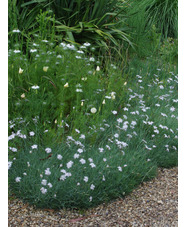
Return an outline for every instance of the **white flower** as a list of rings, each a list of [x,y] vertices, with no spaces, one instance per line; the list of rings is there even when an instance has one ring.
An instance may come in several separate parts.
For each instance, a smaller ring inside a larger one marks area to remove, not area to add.
[[[89,197],[89,202],[93,201],[92,200],[92,196]]]
[[[113,137],[118,138],[119,136],[119,134],[117,133],[113,135],[115,136]]]
[[[172,106],[170,109],[171,112],[174,112],[175,110],[174,106],[173,108]]]
[[[164,86],[162,85],[159,86],[160,89],[164,89]]]
[[[116,92],[111,92],[111,99],[114,100],[115,98],[115,96]]]
[[[79,158],[79,154],[75,153],[74,155],[74,159],[75,159]]]
[[[94,190],[95,186],[96,185],[91,184],[90,189],[93,190]]]
[[[16,53],[20,53],[22,51],[18,50],[15,50],[12,52]]]
[[[97,166],[93,163],[88,164],[93,168],[95,168]]]
[[[11,147],[8,148],[11,150],[13,151],[11,152],[17,152],[17,148]]]
[[[88,182],[88,177],[86,175],[83,180],[86,182]]]
[[[49,188],[52,188],[52,184],[50,183],[48,183]]]
[[[159,134],[159,130],[157,129],[155,129],[154,132],[158,134]]]
[[[58,154],[57,157],[57,159],[61,160],[62,159],[62,155]]]
[[[82,135],[78,138],[82,139],[85,139],[85,135],[81,134]]]
[[[86,47],[91,45],[91,44],[87,42],[83,44],[83,46],[87,46]]]
[[[100,71],[100,67],[98,65],[96,68],[96,71]]]
[[[47,189],[46,189],[43,187],[40,189],[42,194],[46,194],[47,193]]]
[[[127,85],[127,82],[124,82],[124,85]]]
[[[112,95],[111,98],[113,101],[115,99],[115,95]]]
[[[103,161],[106,162],[108,160],[105,158],[103,158]]]
[[[39,44],[33,43],[33,46],[39,46]],[[38,57],[37,54],[36,56]]]
[[[61,44],[60,42],[60,46],[66,47],[66,44],[62,42]]]
[[[69,161],[67,164],[67,167],[68,169],[72,167],[73,163],[73,161]]]
[[[22,74],[24,70],[20,68],[19,69],[19,74]]]
[[[105,100],[105,98],[102,103],[104,105],[106,103]]]
[[[66,174],[67,178],[68,177],[72,176],[72,174],[68,172]]]
[[[84,52],[82,50],[78,50],[77,53],[83,54]]]
[[[52,149],[51,148],[47,148],[45,149],[46,153],[51,153]]]
[[[31,49],[30,52],[32,53],[37,52],[37,49]]]
[[[166,117],[168,116],[164,113],[161,113],[162,116]]]
[[[83,90],[82,89],[78,89],[77,87],[76,92],[83,92]]]
[[[98,148],[101,154],[103,151],[105,150],[102,148]]]
[[[27,166],[30,167],[30,163],[28,162],[27,161]]]
[[[46,185],[47,184],[47,180],[45,179],[44,178],[41,182],[42,185]]]
[[[15,152],[17,152],[17,148],[13,147],[12,146],[12,151]]]
[[[12,165],[12,161],[8,161],[8,169],[10,169]]]
[[[8,137],[8,141],[14,139],[15,138],[15,134],[13,134]]]
[[[11,32],[16,33],[20,33],[20,30],[19,29],[15,29]]]
[[[94,106],[92,109],[91,107],[91,113],[93,113],[93,114],[97,112],[97,110]]]
[[[113,110],[115,111],[111,111],[115,116],[117,113],[117,111]]]
[[[74,45],[68,44],[67,43],[66,47],[72,50],[75,50],[76,49]]]
[[[137,124],[136,121],[132,121],[131,124],[133,126],[135,126]]]
[[[39,89],[39,86],[37,84],[35,87],[35,85],[30,88],[35,89]]]
[[[74,130],[79,134],[81,132],[77,129]]]
[[[20,182],[21,181],[21,177],[16,177],[15,180],[16,182]]]
[[[60,180],[64,180],[63,181],[66,179],[66,175],[61,175]]]
[[[122,169],[119,165],[118,170],[121,171],[122,171]]]
[[[77,151],[80,153],[84,152],[83,151],[83,149],[79,148]]]
[[[34,136],[36,134],[32,131],[28,133],[31,135],[29,136]]]
[[[43,69],[44,72],[47,72],[49,67],[48,66],[44,66]]]
[[[103,175],[102,181],[105,181],[105,176]]]
[[[83,159],[78,160],[82,163],[80,164],[85,164],[87,162]]]
[[[65,88],[69,87],[69,84],[67,82],[64,86]]]
[[[51,175],[50,167],[49,169],[48,167],[45,171],[45,175]]]
[[[28,174],[24,172],[23,175],[27,175]]]
[[[118,123],[122,123],[124,121],[120,118],[118,119],[117,120]]]
[[[66,173],[66,170],[63,169],[59,171],[63,173],[66,175],[67,171]]]
[[[93,159],[92,158],[88,158],[89,162],[93,162]]]
[[[94,57],[90,57],[90,59],[89,60],[93,62],[95,61],[95,58]]]
[[[32,145],[31,148],[33,149],[37,149],[38,147],[38,145]]]
[[[106,147],[108,150],[112,150],[111,149],[109,145],[106,145]]]
[[[125,167],[127,167],[126,163],[124,166]]]

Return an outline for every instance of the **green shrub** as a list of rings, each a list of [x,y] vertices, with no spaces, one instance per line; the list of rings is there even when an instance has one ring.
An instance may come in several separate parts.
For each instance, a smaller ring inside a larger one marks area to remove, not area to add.
[[[13,193],[18,197],[38,207],[58,209],[65,207],[87,208],[126,195],[142,181],[150,179],[155,176],[157,166],[170,167],[177,164],[177,77],[176,72],[165,71],[165,67],[159,68],[159,64],[148,59],[138,68],[130,69],[128,75],[121,72],[117,66],[107,62],[108,73],[105,74],[99,61],[92,56],[84,55],[92,47],[87,43],[79,47],[63,43],[56,47],[52,47],[51,42],[46,40],[30,45],[30,56],[29,61],[21,51],[9,50],[9,185]]]
[[[178,40],[176,39],[171,38],[167,38],[167,40],[166,38],[160,48],[160,51],[159,52],[162,57],[163,61],[168,62],[171,64],[177,64],[178,62]]]

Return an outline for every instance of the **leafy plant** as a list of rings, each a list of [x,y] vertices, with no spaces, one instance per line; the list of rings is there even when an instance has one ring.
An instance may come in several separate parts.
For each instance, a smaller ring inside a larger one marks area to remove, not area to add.
[[[170,37],[166,39],[165,39],[162,45],[161,46],[160,50],[159,52],[162,57],[163,60],[166,61],[170,62],[171,65],[171,63],[173,64],[177,64],[178,60],[178,40],[176,39],[170,38]]]
[[[116,51],[120,45],[118,40],[121,40],[132,46],[131,38],[128,34],[128,25],[123,21],[126,21],[126,2],[123,3],[122,7],[117,1],[111,0],[102,0],[86,1],[82,0],[64,1],[59,0],[57,1],[49,0],[45,0],[27,1],[26,3],[9,0],[13,8],[16,13],[10,13],[10,19],[16,15],[15,21],[16,25],[12,25],[11,27],[16,27],[20,30],[24,30],[33,34],[40,31],[38,24],[38,20],[34,20],[39,16],[40,10],[51,12],[53,16],[49,19],[53,21],[53,19],[55,14],[55,20],[56,28],[55,37],[59,40],[65,40],[69,42],[75,43],[79,43],[90,42],[93,44],[100,50],[100,48],[108,50],[110,48]],[[48,19],[42,21],[47,24]],[[122,25],[120,20],[117,18],[122,18]],[[11,6],[10,9],[12,11]]]
[[[145,0],[140,2],[141,5],[142,3],[142,7],[145,7],[146,13],[146,21],[148,25],[153,25],[154,23],[156,27],[157,27],[164,38],[170,37],[177,38],[178,34],[178,0]]]
[[[20,1],[14,0],[9,0],[8,3],[8,19],[9,31],[11,31],[15,29],[19,29],[21,31],[25,31],[25,33],[31,32],[34,33],[35,26],[37,22],[36,20],[35,20],[40,11],[41,7],[41,0],[36,2],[37,1],[32,1],[32,4],[28,4],[28,0],[27,0],[26,4],[24,0],[18,0]]]
[[[16,196],[38,207],[58,209],[65,207],[88,208],[128,194],[140,183],[155,176],[157,166],[170,167],[177,165],[178,156],[177,145],[177,73],[166,71],[164,65],[160,69],[157,62],[153,62],[149,59],[139,67],[130,72],[130,76],[127,81],[119,74],[119,70],[114,67],[110,72],[110,78],[106,78],[100,70],[88,74],[89,69],[94,70],[89,64],[82,64],[86,59],[76,59],[82,62],[75,61],[74,54],[80,54],[71,46],[62,44],[61,57],[52,53],[44,59],[43,55],[36,57],[39,64],[34,72],[36,60],[22,73],[22,81],[29,75],[29,79],[25,86],[29,87],[31,83],[39,83],[39,88],[28,91],[22,101],[28,103],[24,114],[18,110],[14,114],[14,119],[9,121],[9,185]],[[55,113],[51,107],[43,108],[42,101],[49,103],[57,102],[56,107],[63,113],[55,123],[56,129],[54,132],[51,120]],[[63,117],[68,106],[61,107],[59,101],[66,102],[66,97],[70,98],[66,104],[74,106],[77,112],[72,107],[68,113],[69,117]],[[73,83],[81,81],[82,85],[80,94],[73,92]],[[78,100],[78,95],[84,95],[85,100],[83,106]],[[34,114],[43,113],[39,116],[27,118],[30,112]],[[60,60],[61,69],[53,63]],[[45,64],[49,59],[48,66],[43,69],[42,60]],[[70,94],[65,92],[72,87]],[[17,76],[11,71],[11,76]],[[71,130],[65,130],[72,125]],[[14,84],[19,82],[14,79]],[[19,118],[20,114],[25,118]],[[65,83],[68,78],[69,84]],[[90,102],[88,109],[86,105]],[[54,68],[57,73],[54,75]],[[18,98],[20,93],[16,93]],[[105,99],[104,105],[102,99]],[[48,96],[44,95],[45,91]]]

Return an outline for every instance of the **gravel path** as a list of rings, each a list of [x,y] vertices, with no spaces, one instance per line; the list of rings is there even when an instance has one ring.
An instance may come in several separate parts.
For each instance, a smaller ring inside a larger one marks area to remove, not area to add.
[[[122,199],[118,199],[108,204],[103,204],[97,207],[81,213],[76,211],[64,210],[59,211],[35,209],[27,204],[24,204],[18,200],[9,200],[9,227],[28,226],[32,227],[41,226],[53,226],[57,227],[68,226],[76,226],[109,227],[117,226],[118,227],[142,226],[173,227],[178,226],[178,168],[176,167],[171,169],[159,169],[157,178],[142,184],[129,195]]]

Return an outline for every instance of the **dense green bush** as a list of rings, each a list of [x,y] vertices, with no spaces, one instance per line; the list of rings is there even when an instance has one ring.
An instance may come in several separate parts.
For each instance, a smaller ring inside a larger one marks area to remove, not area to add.
[[[9,50],[9,161],[9,184],[12,191],[20,198],[39,207],[47,207],[56,209],[64,207],[70,207],[87,208],[127,194],[142,181],[150,179],[155,176],[157,166],[171,167],[177,164],[177,77],[174,72],[165,71],[156,64],[153,69],[149,70],[152,63],[149,61],[148,67],[139,70],[140,75],[134,71],[130,73],[131,77],[127,79],[126,74],[122,75],[118,67],[110,64],[109,74],[105,75],[98,62],[94,57],[88,57],[83,53],[91,47],[86,43],[78,50],[75,46],[63,43],[52,51],[47,50],[52,46],[45,42],[42,46],[38,46],[31,50],[31,60],[27,61],[25,56],[17,50]]]
[[[98,1],[52,1],[43,0],[20,2],[10,0],[9,4],[10,8],[9,19],[14,18],[9,27],[9,76],[8,81],[9,85],[8,100],[9,109],[8,148],[9,189],[15,196],[40,208],[88,208],[128,194],[140,183],[156,176],[157,167],[170,167],[178,165],[178,142],[177,133],[178,107],[177,91],[178,87],[177,64],[177,40],[172,38],[164,39],[161,44],[162,32],[157,22],[146,25],[146,13],[149,8],[143,7],[143,11],[137,10],[138,5],[131,1],[99,1],[104,7],[98,7]],[[131,27],[130,36],[126,36],[123,32],[126,28],[123,8],[125,8],[127,15],[134,15],[133,21],[129,18],[127,27]],[[132,43],[127,38],[133,36],[137,49],[132,51],[126,46]],[[25,29],[20,30],[20,23],[24,17]],[[96,52],[97,45],[105,47]],[[115,47],[115,52],[112,51],[106,47]],[[56,26],[61,29],[62,33],[56,31]],[[77,44],[77,40],[81,40],[81,44]],[[141,50],[144,46],[148,51]],[[60,41],[65,38],[68,42]],[[122,57],[125,53],[128,58]],[[118,53],[115,57],[112,53]],[[119,24],[123,29],[118,28]]]

